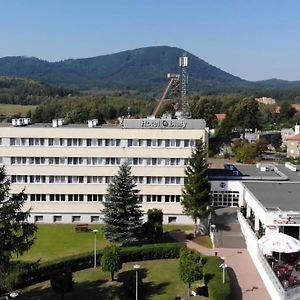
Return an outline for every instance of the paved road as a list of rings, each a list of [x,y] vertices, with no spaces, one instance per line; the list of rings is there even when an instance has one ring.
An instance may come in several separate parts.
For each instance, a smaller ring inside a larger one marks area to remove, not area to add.
[[[218,241],[217,242],[217,248],[213,249],[208,249],[197,244],[192,241],[186,239],[186,233],[182,232],[173,232],[172,235],[179,241],[185,242],[188,247],[196,250],[206,255],[213,255],[216,251],[218,256],[224,256],[228,266],[227,270],[231,279],[232,289],[232,295],[230,300],[272,300],[268,293],[260,276],[254,265],[246,247],[245,242],[236,217],[236,210],[229,208],[217,210],[214,220],[217,226],[218,232],[216,233]]]

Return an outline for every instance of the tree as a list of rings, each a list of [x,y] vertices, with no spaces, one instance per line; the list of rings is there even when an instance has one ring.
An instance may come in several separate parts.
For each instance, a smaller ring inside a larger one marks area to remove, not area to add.
[[[259,120],[260,119],[259,114],[259,104],[255,99],[251,98],[245,98],[237,105],[236,106],[234,110],[232,115],[228,117],[232,117],[233,123],[237,126],[239,130],[243,135],[244,138],[245,131],[250,129],[250,130],[254,131],[256,128],[260,127]]]
[[[201,261],[201,257],[199,254],[192,250],[187,248],[182,248],[180,252],[179,267],[179,275],[181,280],[188,285],[188,299],[190,295],[191,284],[197,280],[198,280],[202,279],[203,275],[203,270],[202,272],[203,267]]]
[[[184,212],[192,218],[194,222],[194,234],[196,237],[197,229],[197,220],[208,216],[210,212],[208,208],[211,202],[210,187],[210,183],[208,179],[208,166],[206,160],[207,156],[205,143],[204,145],[201,138],[196,144],[195,148],[192,152],[188,165],[185,170],[185,175],[186,175],[182,197],[182,204],[184,208]]]
[[[70,292],[73,288],[73,284],[74,284],[73,280],[73,276],[71,270],[67,268],[62,271],[58,271],[53,274],[50,279],[50,283],[52,288],[54,292],[60,294],[61,296],[61,300],[63,300],[66,292]]]
[[[278,121],[281,122],[285,122],[292,118],[296,113],[297,112],[295,108],[290,105],[290,104],[286,102],[282,102],[280,105],[280,112],[278,116]]]
[[[148,217],[147,223],[146,221],[143,226],[143,230],[144,236],[152,242],[154,242],[160,240],[162,236],[163,232],[163,213],[161,209],[157,209],[156,208],[152,209],[149,209],[147,213]]]
[[[139,206],[140,200],[138,196],[138,191],[135,189],[136,185],[134,181],[134,178],[131,174],[131,167],[126,163],[121,165],[117,175],[112,180],[108,188],[108,194],[104,203],[104,236],[110,241],[120,243],[123,245],[127,245],[135,243],[141,238],[142,218],[143,214]]]
[[[34,241],[34,235],[37,229],[35,224],[29,224],[27,220],[30,212],[23,212],[22,207],[25,200],[23,190],[21,193],[11,196],[9,195],[10,183],[6,176],[3,166],[0,170],[0,289],[6,287],[1,285],[6,281],[4,279],[11,270],[11,260],[14,255],[21,255],[31,247]]]
[[[218,111],[218,109],[221,105],[221,101],[217,99],[212,99],[209,97],[201,97],[197,96],[193,98],[191,106],[192,117],[195,119],[205,119],[206,123],[209,128],[213,128],[217,121],[216,114]]]
[[[114,281],[114,273],[119,271],[122,267],[121,255],[120,254],[120,248],[115,245],[111,245],[104,248],[100,263],[103,271],[106,272],[110,272],[111,274],[111,280]]]

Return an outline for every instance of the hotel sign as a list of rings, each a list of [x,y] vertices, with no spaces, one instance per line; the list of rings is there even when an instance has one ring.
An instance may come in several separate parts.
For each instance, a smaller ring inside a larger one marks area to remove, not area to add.
[[[186,127],[187,123],[187,121],[185,120],[165,120],[155,119],[153,120],[141,120],[141,127],[146,128],[180,128],[184,129]]]
[[[124,119],[123,123],[123,127],[126,128],[136,129],[140,128],[147,129],[204,129],[206,128],[206,124],[205,120],[201,119]]]

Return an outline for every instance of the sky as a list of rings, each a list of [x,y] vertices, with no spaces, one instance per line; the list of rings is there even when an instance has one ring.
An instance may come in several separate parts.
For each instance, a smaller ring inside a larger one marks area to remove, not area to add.
[[[0,0],[0,57],[20,55],[55,61],[71,58],[82,58],[108,54],[141,47],[165,45],[182,48],[224,71],[248,80],[262,80],[272,78],[291,80],[300,80],[300,0],[148,0],[20,0]]]

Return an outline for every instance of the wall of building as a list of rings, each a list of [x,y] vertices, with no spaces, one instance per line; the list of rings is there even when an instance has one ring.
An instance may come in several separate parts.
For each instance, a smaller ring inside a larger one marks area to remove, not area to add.
[[[62,222],[67,223],[72,222],[72,216],[80,215],[80,222],[91,223],[91,216],[98,216],[101,222],[101,210],[103,206],[101,201],[105,200],[109,180],[117,174],[120,165],[127,160],[132,167],[132,173],[137,179],[137,187],[142,200],[142,209],[146,213],[149,208],[161,208],[164,213],[164,222],[192,223],[190,219],[183,214],[180,199],[183,186],[184,170],[196,141],[202,138],[204,142],[208,144],[208,131],[203,120],[171,121],[167,123],[146,123],[141,120],[133,120],[127,124],[127,128],[119,126],[87,128],[89,127],[64,126],[54,128],[50,126],[30,126],[20,127],[4,126],[0,127],[0,162],[4,164],[8,176],[12,179],[11,190],[12,195],[25,189],[27,200],[23,209],[31,209],[31,222],[37,215],[43,215],[43,222],[52,224],[54,216],[58,214],[62,216]]]

